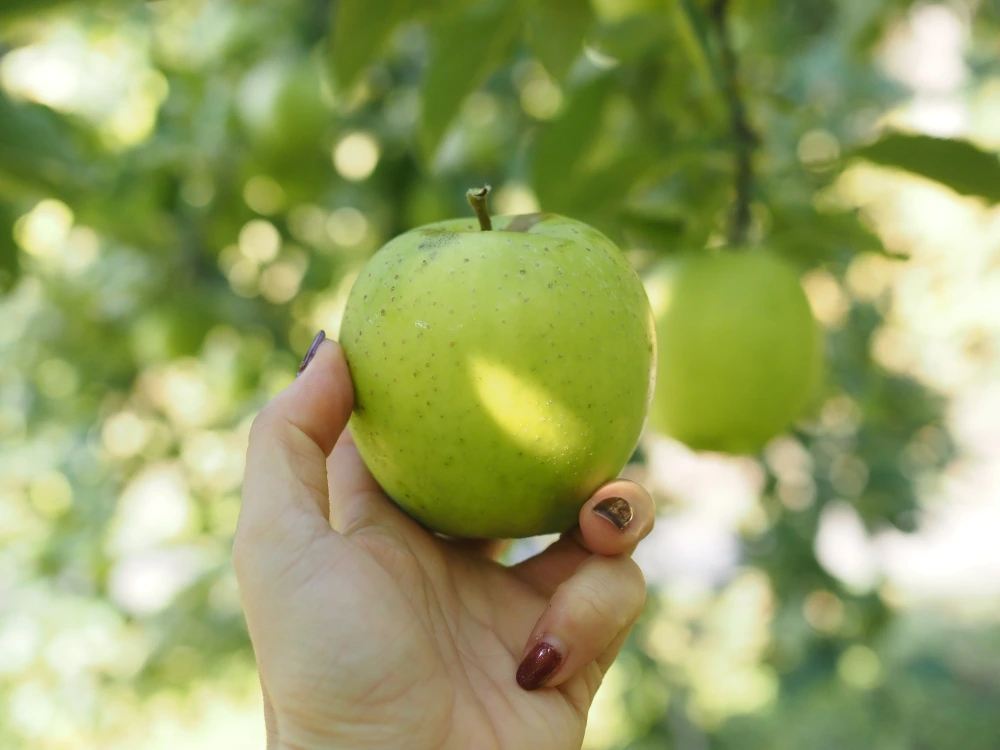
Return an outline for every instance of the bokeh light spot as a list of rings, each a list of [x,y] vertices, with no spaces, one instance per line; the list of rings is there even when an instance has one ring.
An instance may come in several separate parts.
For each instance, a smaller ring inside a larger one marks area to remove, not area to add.
[[[284,207],[286,199],[284,190],[278,182],[265,175],[255,175],[248,180],[244,187],[243,194],[244,201],[253,210],[262,215],[271,215],[276,213]]]
[[[836,137],[827,130],[812,130],[807,132],[800,138],[797,148],[797,154],[801,163],[808,168],[818,170],[830,168],[840,155],[840,144]]]
[[[53,399],[61,399],[69,397],[76,392],[78,385],[78,376],[76,368],[63,359],[57,358],[49,358],[40,363],[36,371],[36,380],[39,391],[44,395]]]
[[[105,421],[102,431],[102,439],[105,447],[112,456],[121,459],[135,455],[142,451],[146,444],[149,434],[149,429],[146,423],[134,412],[126,410],[114,414]]]
[[[64,513],[72,505],[73,491],[72,486],[64,474],[56,471],[47,473],[33,480],[29,486],[28,495],[32,504],[39,513],[48,518],[54,518]]]
[[[262,296],[270,302],[277,304],[283,304],[291,300],[297,294],[303,275],[302,270],[296,264],[286,261],[280,261],[271,265],[261,273],[259,285]]]
[[[883,674],[882,664],[877,654],[869,647],[859,644],[855,644],[848,648],[840,657],[837,664],[837,674],[844,683],[857,689],[866,690],[874,688],[881,682]]]
[[[261,219],[255,219],[244,225],[239,234],[238,245],[241,252],[245,257],[258,263],[265,263],[277,257],[281,244],[281,237],[276,227],[268,221]]]
[[[333,152],[333,162],[336,169],[344,178],[353,181],[361,181],[367,179],[372,173],[377,165],[380,155],[379,145],[374,136],[366,132],[359,131],[345,135],[336,145]]]
[[[842,601],[834,594],[825,590],[818,590],[812,592],[807,596],[803,605],[803,613],[808,623],[817,630],[829,633],[835,632],[842,624],[844,617],[844,607]]]
[[[343,207],[334,211],[326,221],[326,230],[329,236],[336,244],[346,247],[353,247],[363,242],[369,230],[369,222],[362,212],[352,207]]]
[[[529,115],[539,120],[549,120],[556,116],[562,107],[563,98],[561,89],[552,79],[544,74],[533,76],[525,84],[520,93],[520,101],[522,109]]]
[[[14,236],[19,246],[29,254],[40,258],[53,257],[67,237],[73,224],[74,216],[72,210],[63,202],[53,199],[47,199],[38,203],[31,211],[16,222],[14,228]]]

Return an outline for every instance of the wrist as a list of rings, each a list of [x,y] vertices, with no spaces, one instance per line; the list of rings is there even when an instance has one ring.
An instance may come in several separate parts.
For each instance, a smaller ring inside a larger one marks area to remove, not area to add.
[[[420,744],[412,745],[406,744],[397,737],[393,739],[368,737],[355,733],[347,733],[334,737],[327,735],[321,737],[313,736],[298,736],[294,734],[286,738],[284,730],[280,741],[272,745],[269,740],[266,750],[344,750],[348,748],[352,750],[397,750],[402,747],[412,750],[443,750],[454,745],[449,741],[429,745],[424,743],[422,739],[412,738]],[[467,746],[462,743],[461,747]]]
[[[421,750],[441,750],[445,745],[427,746],[423,744],[417,745],[410,745],[400,744],[399,738],[384,741],[385,738],[365,737],[363,733],[347,732],[334,736],[327,734],[317,736],[310,732],[302,734],[293,732],[289,733],[282,731],[281,740],[273,745],[269,742],[266,750],[347,750],[397,750],[401,747],[413,748]]]

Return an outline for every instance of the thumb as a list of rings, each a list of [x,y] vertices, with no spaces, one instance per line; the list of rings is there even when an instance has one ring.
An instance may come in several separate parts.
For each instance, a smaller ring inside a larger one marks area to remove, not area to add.
[[[346,425],[353,407],[353,388],[342,348],[320,332],[313,344],[297,379],[267,405],[254,420],[250,433],[243,489],[243,500],[234,542],[233,556],[238,576],[244,579],[258,569],[266,574],[286,568],[288,561],[298,558],[309,543],[321,536],[335,535],[329,524],[329,498],[327,486],[326,459]]]

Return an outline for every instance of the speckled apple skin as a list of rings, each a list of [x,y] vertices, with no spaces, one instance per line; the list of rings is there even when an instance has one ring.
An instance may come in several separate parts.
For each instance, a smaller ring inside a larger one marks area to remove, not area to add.
[[[363,459],[386,493],[410,515],[435,532],[467,538],[517,538],[567,530],[576,522],[580,507],[601,484],[617,476],[636,446],[652,396],[656,356],[654,323],[643,285],[623,254],[606,236],[581,222],[550,214],[494,217],[494,231],[481,231],[474,220],[454,220],[428,225],[396,237],[373,256],[352,287],[339,333],[355,386],[355,408],[349,427]]]

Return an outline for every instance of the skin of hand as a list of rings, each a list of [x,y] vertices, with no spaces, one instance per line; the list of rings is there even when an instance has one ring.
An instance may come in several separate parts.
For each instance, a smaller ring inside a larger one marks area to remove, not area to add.
[[[604,675],[618,653],[646,600],[644,578],[629,554],[652,527],[655,510],[650,496],[635,483],[617,479],[601,487],[580,511],[579,525],[534,557],[508,568],[495,561],[504,543],[445,539],[419,526],[386,497],[366,469],[345,428],[353,406],[353,387],[341,347],[319,334],[296,380],[263,409],[251,428],[241,510],[232,557],[263,687],[269,749],[374,748],[516,750],[580,748],[588,710]]]

